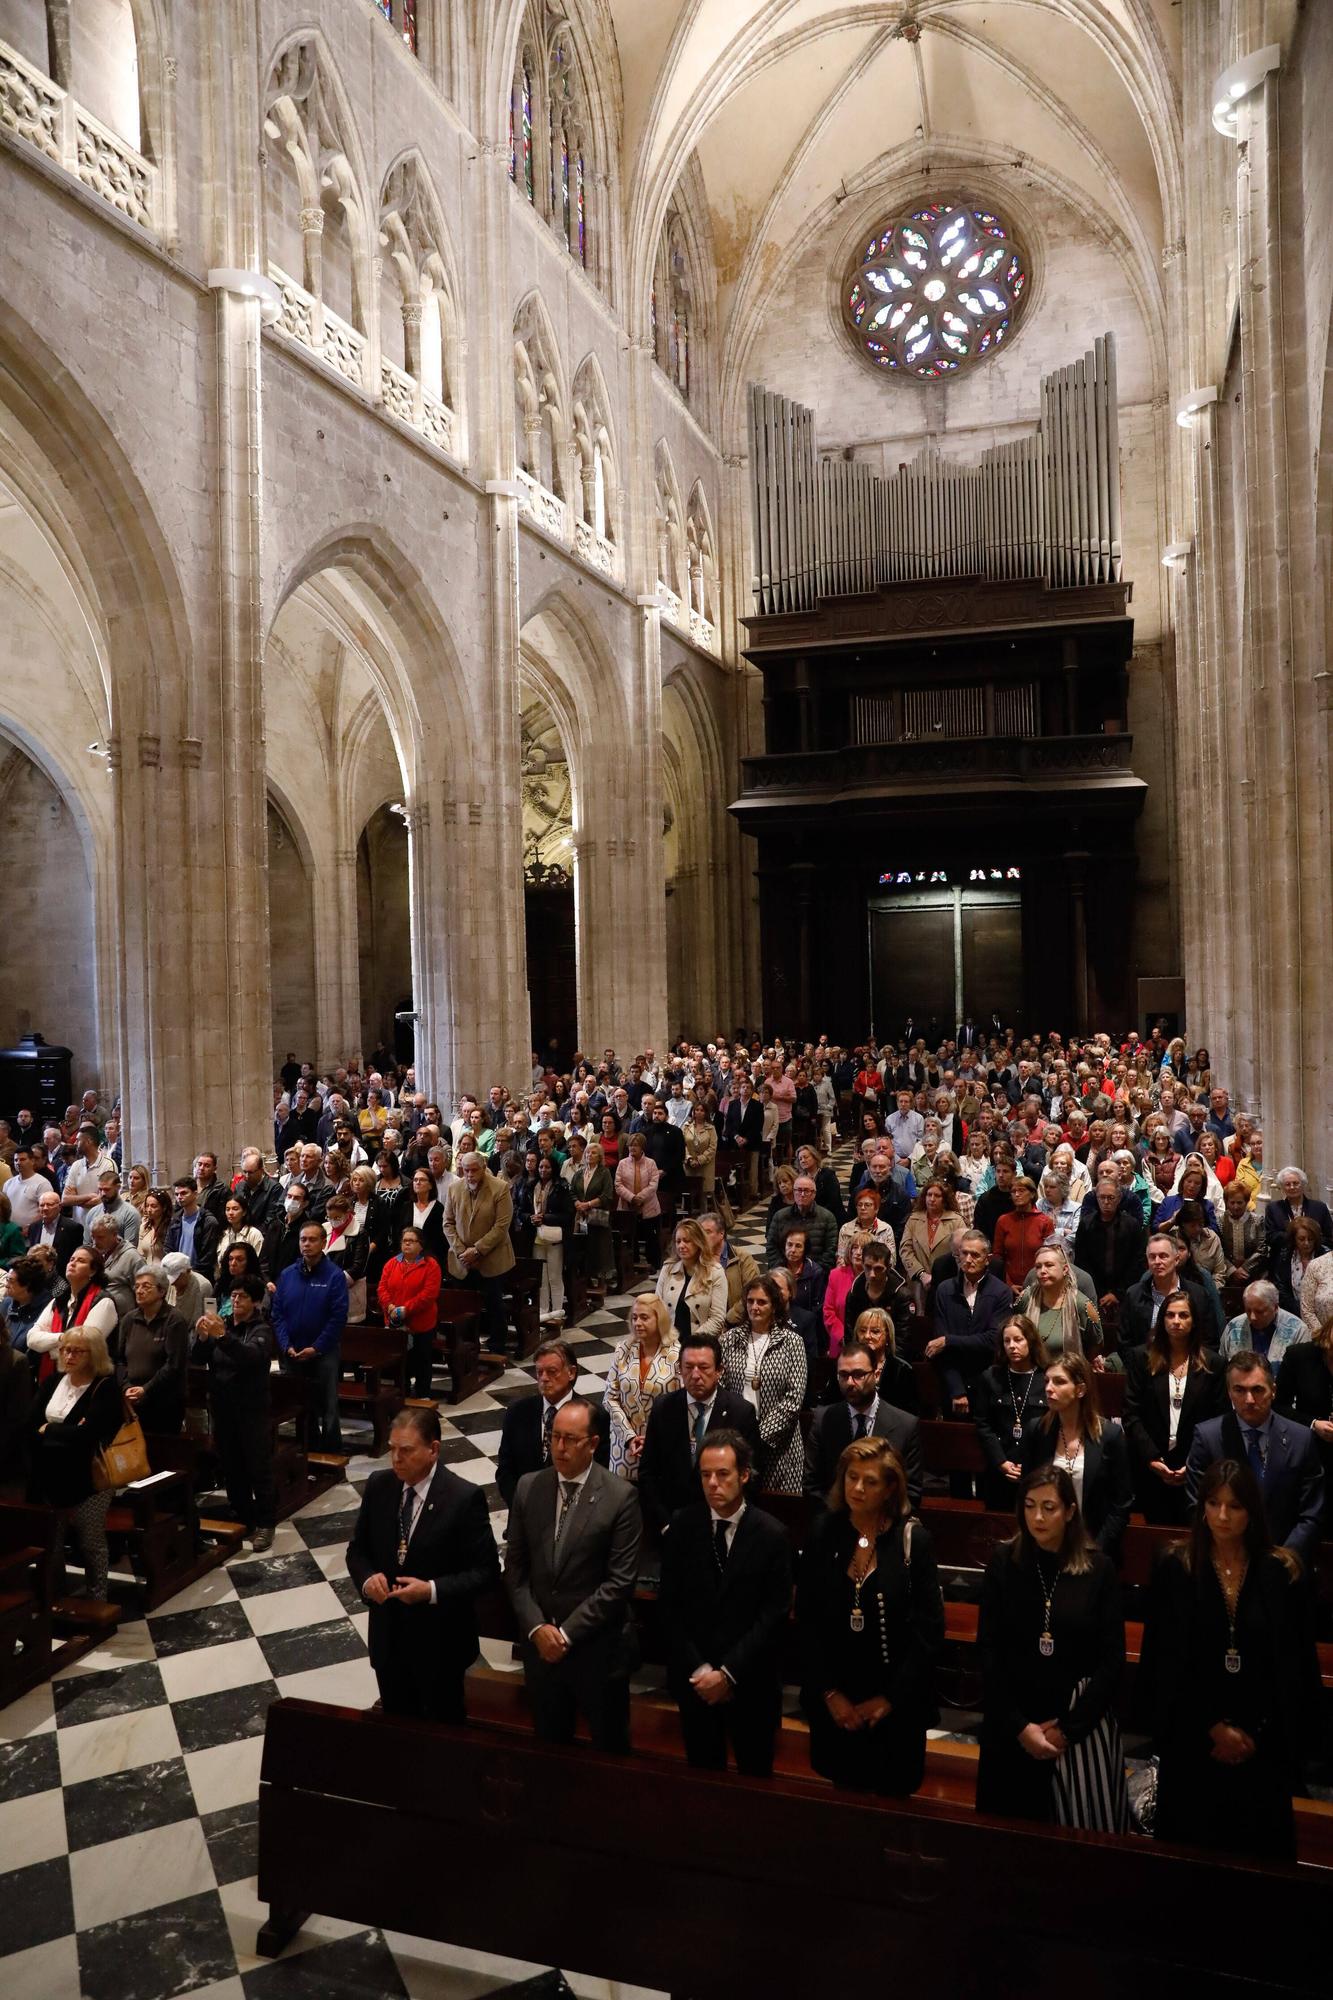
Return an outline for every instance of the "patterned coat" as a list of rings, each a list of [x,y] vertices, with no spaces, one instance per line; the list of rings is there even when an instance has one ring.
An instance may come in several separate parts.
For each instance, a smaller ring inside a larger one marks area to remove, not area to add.
[[[640,1381],[640,1356],[638,1336],[631,1334],[617,1346],[606,1379],[604,1406],[610,1421],[610,1471],[620,1478],[637,1481],[638,1463],[627,1456],[630,1439],[644,1436],[655,1398],[681,1386],[679,1376],[679,1347],[674,1339],[663,1343],[651,1359],[646,1376]]]
[[[807,1360],[803,1341],[793,1325],[787,1322],[774,1327],[759,1368],[758,1415],[761,1449],[757,1469],[760,1490],[798,1496],[803,1490],[804,1453],[800,1419],[807,1383]],[[748,1326],[728,1329],[723,1341],[723,1382],[731,1393],[743,1396],[749,1386],[751,1355]]]

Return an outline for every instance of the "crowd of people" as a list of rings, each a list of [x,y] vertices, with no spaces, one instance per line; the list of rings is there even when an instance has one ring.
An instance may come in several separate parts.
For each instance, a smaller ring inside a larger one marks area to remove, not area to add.
[[[1298,1165],[1266,1169],[1262,1129],[1234,1109],[1207,1056],[1163,1035],[1022,1038],[962,1023],[956,1034],[854,1048],[732,1040],[533,1070],[525,1092],[496,1086],[445,1111],[393,1066],[283,1067],[271,1147],[247,1149],[228,1173],[205,1151],[167,1188],[121,1155],[119,1121],[90,1094],[40,1135],[30,1112],[0,1130],[0,1479],[61,1510],[93,1595],[106,1592],[104,1449],[128,1412],[150,1433],[180,1429],[198,1368],[230,1502],[259,1553],[272,1544],[271,1367],[304,1380],[311,1441],[338,1450],[342,1330],[366,1318],[403,1330],[412,1395],[393,1430],[389,1468],[369,1483],[348,1564],[371,1609],[371,1649],[386,1711],[458,1720],[476,1640],[474,1604],[499,1564],[479,1493],[443,1465],[433,1387],[441,1290],[470,1287],[497,1362],[513,1339],[507,1280],[520,1256],[541,1266],[537,1393],[507,1407],[496,1476],[509,1516],[503,1566],[539,1732],[568,1742],[581,1711],[603,1748],[628,1749],[630,1626],[645,1537],[661,1560],[660,1612],[687,1755],[700,1765],[771,1771],[793,1614],[813,1768],[841,1784],[901,1796],[920,1785],[945,1628],[918,1423],[923,1410],[974,1427],[984,1472],[951,1475],[952,1492],[1014,1515],[1015,1533],[985,1572],[978,1639],[985,1699],[977,1803],[988,1810],[1122,1832],[1130,1823],[1117,1714],[1125,1656],[1119,1554],[1132,1514],[1180,1532],[1153,1583],[1136,1701],[1160,1754],[1156,1830],[1171,1837],[1291,1855],[1293,1798],[1316,1726],[1312,1577],[1333,1457],[1333,1223]],[[638,1267],[628,1324],[596,1405],[577,1393],[567,1287],[596,1303],[614,1284],[620,1254]],[[762,1259],[730,1241],[736,1210],[768,1196]],[[810,1511],[794,1572],[783,1508]]]

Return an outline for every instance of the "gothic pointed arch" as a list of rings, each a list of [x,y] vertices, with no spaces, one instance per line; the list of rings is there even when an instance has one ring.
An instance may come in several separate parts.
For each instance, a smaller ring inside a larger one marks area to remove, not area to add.
[[[655,256],[649,307],[649,329],[655,361],[680,395],[706,422],[714,404],[712,333],[715,316],[715,284],[711,230],[706,193],[697,156],[692,154],[668,205]]]
[[[686,515],[686,556],[689,586],[689,609],[716,630],[720,620],[719,575],[716,540],[708,501],[701,480],[696,480],[690,492]]]
[[[571,419],[576,474],[573,501],[576,516],[598,536],[614,545],[622,541],[620,457],[615,445],[611,401],[597,355],[589,353],[580,364],[573,381]]]
[[[688,573],[686,557],[685,519],[677,476],[669,445],[664,438],[658,442],[654,456],[654,495],[658,584],[670,591],[682,606],[688,602]]]
[[[370,212],[363,153],[347,96],[322,36],[310,29],[284,43],[270,66],[264,96],[263,123],[267,255],[273,274],[287,295],[287,315],[305,313],[313,323],[311,345],[328,344],[330,313],[364,342],[372,301]]]
[[[420,420],[429,433],[448,431],[437,439],[461,457],[465,371],[465,349],[457,259],[430,173],[420,152],[414,148],[399,156],[385,175],[378,206],[378,245],[382,259],[381,304],[381,357],[417,386],[406,391],[410,402],[401,407],[393,392],[400,385],[387,373],[383,389],[393,411],[411,423]]]
[[[614,174],[622,115],[618,50],[609,10],[598,0],[560,6],[549,0],[525,0],[512,26],[505,114],[511,179],[517,191],[543,218],[574,261],[609,292],[615,262],[611,220],[615,212]]]
[[[516,459],[521,468],[540,484],[563,500],[569,500],[572,481],[569,398],[552,323],[539,293],[533,291],[521,302],[515,314],[513,344]]]

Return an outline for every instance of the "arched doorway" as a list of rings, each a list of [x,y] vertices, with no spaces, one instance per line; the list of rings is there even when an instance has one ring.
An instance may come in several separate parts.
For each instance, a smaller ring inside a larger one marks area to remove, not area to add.
[[[267,804],[268,889],[272,1040],[276,1070],[292,1055],[299,1061],[316,1061],[317,1025],[314,960],[314,918],[311,873],[291,825],[270,795]]]
[[[412,1062],[416,1048],[412,1020],[399,1018],[413,1012],[410,882],[407,827],[404,807],[384,804],[375,811],[361,831],[357,849],[357,913],[362,1049],[369,1060],[378,1051],[391,1050],[397,1062]]]
[[[577,929],[575,908],[573,800],[571,770],[562,736],[546,700],[524,686],[521,719],[525,932],[533,1051],[566,1064],[578,1047]]]

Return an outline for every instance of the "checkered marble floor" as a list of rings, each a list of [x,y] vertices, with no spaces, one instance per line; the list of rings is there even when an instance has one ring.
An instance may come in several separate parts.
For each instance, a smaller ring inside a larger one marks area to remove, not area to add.
[[[389,2000],[464,2000],[493,1992],[628,1997],[637,1990],[570,1975],[568,1986],[536,1967],[316,1917],[276,1963],[255,1955],[256,1932],[266,1913],[256,1896],[257,1794],[265,1712],[278,1694],[366,1707],[377,1695],[367,1653],[368,1615],[346,1573],[346,1549],[364,1481],[382,1460],[353,1456],[346,1479],[279,1526],[269,1555],[240,1555],[143,1620],[123,1623],[103,1647],[0,1713],[0,1992],[6,2000],[161,2000],[189,1993],[201,2000]],[[514,1367],[457,1409],[444,1404],[444,1458],[457,1473],[485,1488],[498,1542],[507,1517],[493,1480],[504,1408],[535,1388],[530,1367]],[[633,1293],[611,1297],[567,1334],[579,1357],[579,1391],[600,1398],[615,1347],[623,1335]],[[766,1203],[739,1221],[732,1240],[761,1253]],[[493,1664],[509,1664],[509,1648],[495,1647]]]

